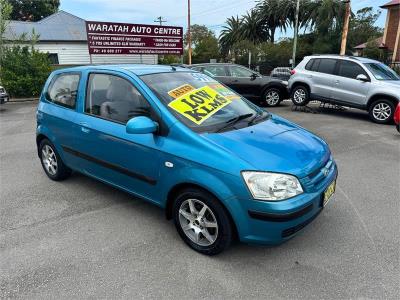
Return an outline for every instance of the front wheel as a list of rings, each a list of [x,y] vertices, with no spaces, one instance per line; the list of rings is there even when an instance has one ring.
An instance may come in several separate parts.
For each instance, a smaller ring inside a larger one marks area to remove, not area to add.
[[[308,89],[304,86],[300,86],[302,85],[294,87],[291,93],[291,98],[294,105],[299,106],[304,106],[308,104],[310,100],[309,97],[309,93]]]
[[[210,194],[204,191],[196,189],[186,189],[179,194],[175,201],[173,210],[174,214],[174,222],[179,234],[186,244],[196,251],[206,255],[215,255],[226,249],[230,244],[232,240],[232,228],[229,217],[224,208],[216,198]]]
[[[276,88],[268,88],[264,93],[262,97],[261,104],[262,105],[266,106],[271,107],[277,106],[282,100],[282,96],[280,90]]]
[[[369,109],[369,115],[372,121],[373,121],[380,124],[385,124],[391,122],[393,118],[394,112],[394,104],[390,101],[385,99],[381,99],[372,103]]]

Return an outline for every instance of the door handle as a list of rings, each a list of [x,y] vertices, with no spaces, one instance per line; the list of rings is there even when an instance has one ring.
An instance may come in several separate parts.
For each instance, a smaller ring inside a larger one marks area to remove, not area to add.
[[[339,84],[341,82],[339,80],[335,80],[335,84]]]
[[[89,126],[88,123],[84,122],[80,122],[82,123],[79,123],[81,127],[81,131],[84,133],[89,133],[90,131],[91,130],[87,127]]]
[[[235,82],[235,83],[240,81],[236,79],[232,81]]]

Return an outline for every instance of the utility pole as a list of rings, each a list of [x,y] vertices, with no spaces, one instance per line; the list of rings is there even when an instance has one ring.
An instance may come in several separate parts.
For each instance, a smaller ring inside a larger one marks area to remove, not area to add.
[[[192,52],[191,41],[190,20],[190,0],[188,0],[188,30],[187,34],[188,40],[188,64],[191,65],[192,59]]]
[[[163,20],[162,16],[160,16],[156,18],[157,19],[153,21],[157,23],[158,22],[160,26],[162,26],[164,22],[165,24],[167,21],[168,20]]]
[[[295,23],[294,34],[293,50],[292,57],[292,68],[294,68],[296,64],[295,63],[296,58],[297,42],[298,36],[299,16],[299,12],[300,0],[297,0],[296,7]]]
[[[344,22],[342,35],[341,46],[340,55],[345,55],[346,49],[347,39],[349,23],[350,16],[351,10],[351,2],[350,0],[346,0],[342,2],[345,2],[346,4],[345,17]]]

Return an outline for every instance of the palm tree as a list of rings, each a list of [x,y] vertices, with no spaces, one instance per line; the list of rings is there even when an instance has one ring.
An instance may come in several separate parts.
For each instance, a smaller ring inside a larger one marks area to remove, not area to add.
[[[260,14],[254,9],[244,15],[242,19],[241,29],[241,33],[242,37],[248,40],[254,44],[265,41],[269,38],[269,33],[267,28],[264,24],[262,19],[260,18]]]
[[[261,24],[265,29],[269,31],[269,39],[273,44],[275,40],[275,35],[276,29],[281,28],[286,29],[287,17],[286,12],[284,8],[286,2],[290,2],[292,1],[272,0],[262,0],[257,3],[256,7],[257,13],[259,16],[260,21],[261,19]]]
[[[228,18],[225,25],[223,27],[220,34],[219,39],[220,44],[222,53],[226,53],[231,49],[233,45],[241,40],[242,36],[242,21],[237,15],[236,17],[232,16],[233,17]]]
[[[311,26],[315,28],[317,34],[327,34],[330,32],[336,32],[341,30],[343,23],[344,14],[345,10],[345,5],[342,1],[338,0],[320,0],[316,1],[310,1],[307,10],[310,12],[309,19]]]

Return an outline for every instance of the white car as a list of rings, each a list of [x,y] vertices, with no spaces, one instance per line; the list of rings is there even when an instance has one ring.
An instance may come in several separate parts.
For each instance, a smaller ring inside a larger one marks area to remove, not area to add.
[[[9,101],[9,96],[4,88],[5,87],[0,86],[0,104],[3,104]]]

